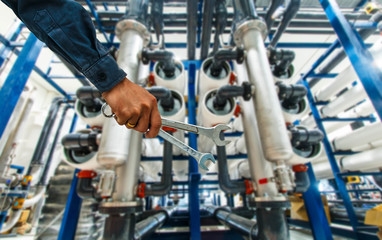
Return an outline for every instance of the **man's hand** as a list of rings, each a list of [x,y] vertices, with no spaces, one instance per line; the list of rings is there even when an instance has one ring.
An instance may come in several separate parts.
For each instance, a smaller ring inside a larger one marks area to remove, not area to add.
[[[157,105],[156,98],[145,89],[125,78],[125,79],[108,91],[101,94],[111,108],[119,125],[124,125],[128,128],[144,133],[146,133],[146,137],[151,138],[157,136],[158,133],[161,126],[161,117]],[[150,132],[147,132],[148,128]]]

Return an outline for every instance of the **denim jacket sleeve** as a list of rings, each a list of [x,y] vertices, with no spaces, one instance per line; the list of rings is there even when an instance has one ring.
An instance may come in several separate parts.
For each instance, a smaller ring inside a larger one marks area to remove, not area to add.
[[[42,41],[54,52],[62,57],[75,67],[81,72],[102,92],[109,90],[122,80],[127,75],[124,71],[118,67],[117,63],[111,56],[106,48],[97,40],[94,26],[90,17],[86,10],[77,2],[70,0],[2,0],[5,4],[11,8],[14,12],[36,36]]]

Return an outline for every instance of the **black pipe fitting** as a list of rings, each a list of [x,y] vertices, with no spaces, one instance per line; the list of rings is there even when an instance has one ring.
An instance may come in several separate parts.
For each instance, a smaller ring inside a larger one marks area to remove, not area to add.
[[[92,179],[94,178],[78,178],[77,186],[76,187],[76,191],[79,197],[83,199],[94,199],[101,202],[102,198],[97,192],[97,190],[92,184]]]
[[[76,95],[78,99],[85,107],[87,112],[99,112],[101,109],[103,103],[100,98],[102,97],[102,96],[101,92],[97,89],[91,86],[83,86],[76,91]]]
[[[63,137],[61,142],[65,149],[68,149],[73,150],[78,152],[82,152],[89,153],[93,151],[97,151],[98,149],[98,134],[100,133],[94,132],[90,133],[76,133],[68,134]]]
[[[160,66],[164,73],[165,73],[166,77],[170,78],[174,76],[176,68],[176,66],[174,60],[174,55],[172,52],[165,50],[150,51],[147,49],[143,49],[141,53],[141,59],[144,64],[148,64],[151,61],[158,61],[162,64]]]
[[[295,185],[294,192],[297,193],[303,193],[307,191],[310,186],[310,181],[309,176],[307,171],[298,171],[300,172],[295,172]]]
[[[222,110],[225,106],[229,98],[237,97],[242,96],[245,101],[246,101],[250,100],[253,94],[254,89],[253,85],[247,82],[243,82],[242,86],[238,86],[228,85],[223,86],[218,89],[215,96],[214,97],[213,104],[214,108],[218,110]]]
[[[223,70],[223,64],[225,61],[236,60],[240,65],[244,60],[244,50],[240,48],[236,48],[236,50],[227,50],[225,49],[217,51],[214,56],[211,65],[209,66],[211,73],[212,76],[216,77],[220,75],[222,70]]]
[[[164,87],[154,86],[155,87],[147,88],[147,92],[148,91],[159,100],[160,100],[159,104],[162,106],[165,111],[171,111],[174,107],[175,101],[174,103],[174,98],[170,89]]]
[[[313,129],[309,130],[304,127],[300,126],[298,128],[296,127],[290,127],[289,130],[290,131],[292,135],[292,139],[291,140],[292,146],[297,147],[304,145],[311,145],[320,143],[324,137],[323,133],[319,130],[317,129]]]
[[[276,84],[278,88],[278,95],[279,99],[282,103],[282,106],[286,109],[293,109],[297,108],[300,101],[306,96],[307,92],[307,91],[306,87],[300,84],[286,84],[282,82],[277,82]]]
[[[295,52],[290,50],[280,49],[276,49],[271,47],[270,49],[269,47],[269,61],[271,65],[273,68],[273,74],[277,77],[282,77],[286,75],[288,75],[290,78],[293,73],[288,73],[288,71],[292,63],[295,58]]]

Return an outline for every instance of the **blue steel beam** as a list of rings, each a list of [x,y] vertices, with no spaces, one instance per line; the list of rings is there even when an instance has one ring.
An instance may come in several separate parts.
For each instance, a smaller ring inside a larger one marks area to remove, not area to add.
[[[3,103],[2,110],[0,114],[0,137],[1,137],[17,103],[29,77],[32,71],[38,57],[43,46],[43,43],[40,41],[31,33],[28,38],[21,52],[8,75],[0,91],[0,100],[1,98]]]
[[[324,137],[322,141],[330,164],[333,172],[338,189],[342,198],[350,220],[354,232],[357,232],[358,222],[356,215],[354,210],[348,193],[345,184],[342,179],[339,175],[337,175],[340,171],[332,150],[330,141],[329,140],[319,113],[319,111],[314,103],[314,98],[308,83],[305,78],[303,82],[307,90],[307,96],[312,113],[317,125],[318,129],[320,129],[324,135]],[[307,201],[305,202],[310,204]],[[353,236],[356,237],[356,235]]]
[[[110,45],[107,47],[110,47],[111,42],[103,27],[102,23],[99,18],[98,14],[95,10],[93,6],[93,5],[90,0],[85,0],[92,14],[95,18],[98,26],[99,32],[100,30],[106,40],[108,45]]]
[[[2,37],[4,38],[2,42],[3,42],[4,45],[0,51],[0,67],[2,66],[5,60],[8,56],[10,52],[14,49],[8,46],[9,42],[14,41],[16,40],[20,33],[24,25],[24,24],[18,21],[16,21],[9,32],[6,37]]]
[[[320,0],[320,2],[327,15],[328,19],[336,33],[357,74],[363,85],[379,116],[382,120],[382,71],[376,66],[375,61],[357,32],[353,29],[342,13],[337,3],[333,0]]]
[[[200,240],[201,238],[200,210],[199,195],[198,196],[199,189],[198,185],[200,181],[201,177],[200,173],[198,171],[198,163],[190,155],[189,160],[189,187],[188,185],[189,193],[188,197],[189,202],[190,224],[190,240]],[[192,62],[188,67],[188,123],[196,125],[196,108],[195,91],[195,87],[196,65]],[[197,138],[195,133],[189,133],[189,146],[197,150]]]
[[[76,188],[78,180],[77,173],[81,170],[76,169],[74,173],[72,181],[71,186],[66,204],[64,215],[62,220],[60,229],[59,234],[57,239],[59,240],[74,239],[77,226],[82,204],[82,200],[76,192]],[[73,132],[76,126],[77,120],[77,116],[78,115],[74,114],[71,126],[69,132]]]
[[[311,164],[307,164],[308,168],[308,173],[310,182],[310,186],[307,191],[303,195],[303,197],[309,219],[309,223],[312,230],[313,235],[316,240],[323,239],[329,240],[333,239],[329,223],[327,219],[322,201],[321,196],[318,189],[318,183],[314,175]]]

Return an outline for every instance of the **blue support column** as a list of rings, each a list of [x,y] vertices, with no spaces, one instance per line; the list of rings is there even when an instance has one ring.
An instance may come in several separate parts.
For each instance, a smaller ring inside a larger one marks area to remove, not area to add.
[[[0,100],[1,98],[3,103],[2,110],[0,114],[0,137],[1,137],[17,103],[36,62],[37,59],[44,44],[40,41],[31,33],[28,38],[19,56],[14,64],[5,81],[0,91]]]
[[[190,156],[189,159],[189,195],[188,193],[189,198],[190,228],[190,240],[201,240],[200,221],[200,215],[199,192],[199,183],[201,176],[198,170],[198,165],[197,161]],[[196,65],[193,63],[191,63],[188,68],[188,122],[191,124],[196,124],[196,112],[195,89],[195,85]],[[197,141],[196,134],[192,133],[189,133],[189,146],[197,150]]]
[[[318,129],[320,129],[324,135],[323,144],[329,161],[340,193],[347,211],[350,222],[353,228],[353,232],[357,232],[358,222],[355,212],[352,205],[351,200],[347,191],[346,186],[339,174],[340,170],[336,161],[330,142],[328,138],[320,116],[319,111],[314,103],[314,98],[308,83],[304,78],[303,83],[308,90],[307,96],[312,113],[317,125]]]
[[[320,193],[319,192],[316,179],[313,172],[311,164],[307,164],[308,168],[308,172],[310,183],[310,187],[303,195],[304,202],[309,219],[309,223],[314,237],[316,240],[323,239],[329,240],[333,239],[330,227],[325,212]]]
[[[81,208],[82,200],[77,194],[76,191],[77,182],[78,182],[77,174],[80,170],[76,168],[73,178],[66,205],[64,215],[62,220],[60,229],[59,234],[57,239],[59,240],[74,239]],[[75,114],[72,121],[70,132],[73,132],[75,128],[77,120],[77,115]]]
[[[346,53],[366,91],[376,110],[381,120],[382,118],[382,71],[376,66],[375,61],[362,40],[359,35],[351,26],[342,13],[337,3],[333,0],[319,0],[324,10]]]

